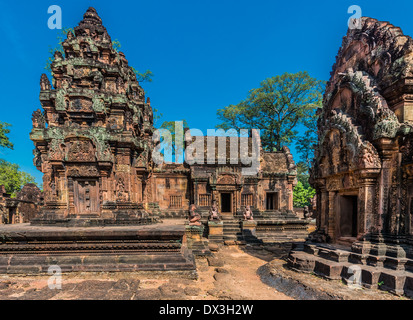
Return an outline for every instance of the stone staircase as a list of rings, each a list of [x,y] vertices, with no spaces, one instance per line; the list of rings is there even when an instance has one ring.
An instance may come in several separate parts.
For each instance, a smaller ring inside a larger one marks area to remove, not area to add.
[[[242,230],[241,221],[237,219],[232,219],[228,220],[222,220],[223,222],[223,238],[224,242],[229,243],[234,242],[234,244],[244,244],[245,242],[242,234]]]
[[[398,258],[386,256],[379,256],[369,255],[352,252],[350,248],[333,246],[326,244],[319,244],[306,243],[295,246],[290,253],[287,260],[290,268],[296,271],[315,274],[331,280],[341,280],[349,285],[354,286],[357,280],[361,287],[384,290],[399,295],[406,295],[413,298],[413,260],[404,258]]]

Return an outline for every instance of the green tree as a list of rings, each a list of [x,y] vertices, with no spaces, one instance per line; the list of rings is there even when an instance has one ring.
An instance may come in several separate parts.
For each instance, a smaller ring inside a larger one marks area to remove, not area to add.
[[[314,111],[320,103],[325,82],[314,79],[306,72],[299,72],[294,74],[286,73],[280,76],[273,77],[262,81],[259,88],[250,90],[248,97],[236,105],[230,105],[217,111],[218,119],[223,122],[216,127],[226,130],[233,128],[238,130],[243,129],[261,129],[261,142],[264,150],[271,151],[281,150],[284,145],[288,145],[298,140],[298,134],[297,127],[301,124],[305,124],[304,120],[314,114]]]
[[[176,128],[176,121],[164,121],[160,127],[160,129],[164,129],[168,130],[171,134],[171,135],[170,139],[166,138],[163,140],[164,146],[165,144],[164,150],[171,151],[173,157],[177,156],[178,157],[182,156],[181,155],[182,151],[176,149],[175,139],[177,131],[180,128]],[[186,120],[181,120],[182,122],[182,146],[184,146],[184,134],[185,130],[189,128],[188,124]],[[178,150],[178,155],[177,153]]]
[[[298,181],[293,193],[293,201],[294,207],[301,207],[310,206],[311,202],[311,200],[315,194],[315,191],[311,186],[305,187],[301,181]]]
[[[301,161],[300,161],[296,164],[297,170],[297,180],[301,182],[305,188],[311,187],[308,181],[309,179],[309,175],[308,168],[305,162]]]
[[[35,178],[29,174],[20,170],[19,166],[16,164],[8,162],[0,158],[0,185],[4,185],[7,193],[11,193],[11,197],[15,197],[17,192],[19,192],[25,184],[30,183],[35,183]]]
[[[310,168],[311,162],[314,156],[315,147],[318,141],[317,130],[317,121],[316,110],[322,105],[316,107],[318,108],[309,113],[307,118],[303,119],[303,124],[306,129],[302,135],[298,137],[296,147],[297,151],[300,156],[300,160],[307,169],[308,170]]]
[[[0,185],[4,185],[7,193],[11,194],[12,197],[15,197],[16,193],[21,190],[24,185],[28,183],[35,183],[35,178],[29,174],[20,170],[18,165],[6,161],[0,158]],[[0,147],[5,148],[13,149],[13,145],[10,141],[7,135],[11,131],[7,128],[11,126],[9,123],[0,122]]]
[[[7,136],[10,132],[10,130],[8,129],[11,125],[7,123],[3,122],[0,122],[0,147],[6,148],[13,149],[13,145],[10,141],[8,136]]]
[[[296,149],[299,155],[300,160],[297,164],[297,179],[303,184],[303,188],[307,190],[307,192],[315,192],[315,190],[310,186],[309,181],[309,171],[311,164],[311,162],[314,156],[315,147],[318,141],[317,132],[317,122],[316,109],[308,115],[308,117],[303,120],[303,124],[306,129],[302,135],[298,137],[296,145]],[[321,107],[321,103],[320,105],[317,107]]]
[[[163,116],[163,114],[159,112],[160,111],[156,108],[153,108],[152,106],[153,114],[153,126],[156,127],[160,120]]]
[[[147,70],[143,73],[140,72],[133,67],[131,67],[136,76],[137,80],[138,81],[142,83],[143,82],[152,82],[152,79],[154,75],[151,70]],[[118,52],[120,51],[121,45],[120,41],[117,39],[116,39],[112,41],[112,46],[115,51]]]

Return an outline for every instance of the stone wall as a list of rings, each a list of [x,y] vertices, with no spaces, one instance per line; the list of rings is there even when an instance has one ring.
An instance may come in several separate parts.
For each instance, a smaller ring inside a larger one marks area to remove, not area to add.
[[[6,194],[4,186],[0,186],[0,212],[1,216],[0,223],[5,224],[28,223],[38,214],[43,201],[42,193],[38,187],[34,184],[26,184],[17,194],[15,198],[11,198],[9,194]]]

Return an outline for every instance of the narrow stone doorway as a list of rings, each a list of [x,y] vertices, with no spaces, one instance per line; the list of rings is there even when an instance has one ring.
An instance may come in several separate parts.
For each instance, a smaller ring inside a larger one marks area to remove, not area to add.
[[[340,204],[339,202],[340,208],[340,237],[357,237],[357,229],[358,223],[357,219],[358,205],[358,197],[356,196],[344,195],[340,197]]]
[[[9,207],[9,217],[8,222],[9,224],[13,224],[15,223],[16,213],[16,209],[15,207],[11,207],[10,209]]]
[[[278,193],[274,192],[267,192],[266,195],[266,210],[278,210]]]
[[[227,213],[228,214],[232,213],[232,194],[230,193],[221,193],[221,213],[223,214]]]

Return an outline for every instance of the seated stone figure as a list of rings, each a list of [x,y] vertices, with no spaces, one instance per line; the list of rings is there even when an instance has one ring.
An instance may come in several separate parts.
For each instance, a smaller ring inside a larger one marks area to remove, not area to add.
[[[216,221],[220,221],[220,219],[217,205],[215,200],[214,200],[211,207],[209,211],[209,218],[207,218],[211,221],[216,220]]]
[[[309,207],[307,206],[305,206],[303,210],[303,214],[305,219],[309,219],[310,217]]]
[[[201,226],[201,216],[197,213],[195,211],[196,207],[193,203],[189,208],[189,215],[188,217],[189,221],[189,225],[196,226]]]
[[[253,214],[251,209],[249,205],[248,204],[245,208],[243,216],[244,216],[244,220],[253,220]]]

